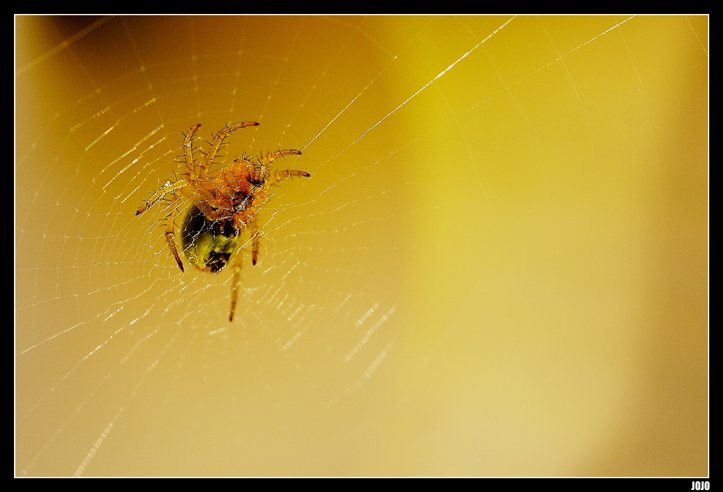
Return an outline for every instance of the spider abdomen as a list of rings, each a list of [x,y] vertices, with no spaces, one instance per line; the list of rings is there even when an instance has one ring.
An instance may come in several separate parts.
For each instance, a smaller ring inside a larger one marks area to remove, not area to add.
[[[238,247],[240,239],[239,231],[233,227],[232,221],[223,219],[209,221],[197,206],[191,205],[181,228],[181,238],[183,250],[188,261],[202,271],[208,271],[212,273],[217,273],[223,270]]]

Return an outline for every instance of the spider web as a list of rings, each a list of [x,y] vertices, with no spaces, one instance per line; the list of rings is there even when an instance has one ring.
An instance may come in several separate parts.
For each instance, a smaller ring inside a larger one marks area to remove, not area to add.
[[[19,476],[372,476],[395,475],[557,476],[704,476],[708,474],[707,253],[708,18],[704,16],[488,16],[16,17],[15,112],[15,466]],[[133,214],[146,197],[181,173],[182,134],[197,122],[206,141],[225,124],[247,119],[261,124],[231,133],[215,162],[225,166],[238,156],[297,147],[304,155],[278,161],[278,167],[308,171],[312,178],[285,181],[259,216],[263,231],[259,265],[251,266],[247,246],[235,321],[227,322],[231,273],[180,272],[163,239],[163,213]]]

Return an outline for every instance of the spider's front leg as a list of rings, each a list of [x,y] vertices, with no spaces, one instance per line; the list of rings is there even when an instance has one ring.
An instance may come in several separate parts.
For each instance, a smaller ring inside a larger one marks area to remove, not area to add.
[[[187,178],[189,182],[194,182],[196,177],[195,172],[195,165],[193,161],[193,148],[192,150],[193,142],[193,137],[195,133],[201,125],[197,124],[192,126],[186,134],[184,139],[183,146],[185,158]]]
[[[221,144],[228,134],[237,129],[259,125],[259,123],[254,121],[243,121],[245,122],[236,123],[231,125],[227,125],[217,133],[212,144],[200,169],[200,176],[205,177],[206,176],[210,167],[213,162]]]
[[[279,183],[289,177],[301,176],[302,177],[310,177],[310,174],[304,171],[294,170],[281,170],[269,175],[265,183],[266,190],[275,183]],[[289,155],[301,155],[301,151],[293,149],[287,149],[285,150],[280,150],[276,152],[270,153],[263,157],[262,161],[262,165],[268,168],[277,158]]]
[[[291,177],[299,176],[304,177],[310,177],[310,174],[308,172],[296,170],[281,170],[283,171],[278,171],[269,177],[266,182],[267,187],[275,183],[279,183],[285,180],[286,178]]]
[[[262,158],[262,163],[267,166],[274,162],[277,158],[282,157],[289,155],[301,155],[301,151],[294,149],[284,149],[286,150],[281,150],[274,152],[269,153]]]

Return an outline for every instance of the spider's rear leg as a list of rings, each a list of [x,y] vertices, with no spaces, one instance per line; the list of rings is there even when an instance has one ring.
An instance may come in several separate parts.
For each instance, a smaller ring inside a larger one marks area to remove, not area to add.
[[[168,221],[166,227],[165,233],[165,237],[167,241],[172,254],[176,260],[178,265],[182,272],[184,271],[183,263],[178,253],[176,245],[173,238],[174,234],[174,219],[178,212],[178,210],[172,208],[172,210],[168,216]],[[172,202],[171,207],[173,207],[180,198],[177,198]]]
[[[250,220],[250,226],[252,237],[251,236],[252,244],[252,264],[255,265],[257,264],[259,251],[260,234],[257,223],[256,219],[255,217]]]
[[[229,322],[233,321],[235,311],[237,303],[238,294],[238,290],[240,283],[240,275],[242,264],[242,257],[241,253],[238,249],[233,256],[232,265],[234,272],[232,283],[231,292],[231,302],[229,318]]]
[[[173,239],[173,232],[165,234],[167,240],[172,253],[176,260],[178,265],[182,272],[184,272],[184,268],[176,247],[175,243]]]

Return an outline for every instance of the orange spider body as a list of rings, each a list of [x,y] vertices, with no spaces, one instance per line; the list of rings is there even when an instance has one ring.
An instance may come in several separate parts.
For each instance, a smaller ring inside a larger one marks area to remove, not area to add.
[[[269,196],[268,191],[262,186],[266,179],[260,166],[244,159],[236,159],[231,167],[222,169],[218,177],[214,178],[212,184],[215,189],[216,205],[219,217],[232,217],[232,228],[237,231],[241,230],[257,212],[258,208],[268,200]]]
[[[258,158],[243,156],[228,167],[209,173],[209,169],[223,140],[231,131],[248,126],[257,126],[256,122],[247,121],[228,126],[217,133],[210,149],[201,165],[196,169],[192,154],[193,135],[201,125],[194,125],[186,135],[183,144],[186,167],[186,178],[173,183],[168,183],[159,190],[135,212],[137,216],[166,197],[170,197],[165,235],[170,250],[180,269],[184,270],[174,239],[174,219],[183,208],[183,202],[188,201],[192,203],[182,227],[182,240],[183,250],[189,262],[201,270],[217,274],[227,265],[233,256],[234,279],[229,320],[233,320],[241,267],[241,255],[235,255],[241,244],[240,235],[243,229],[251,229],[252,263],[257,264],[260,236],[256,218],[258,210],[270,199],[270,186],[293,176],[310,177],[305,171],[285,170],[273,173],[269,171],[270,164],[279,157],[289,155],[301,155],[300,151],[292,149],[277,151]]]

